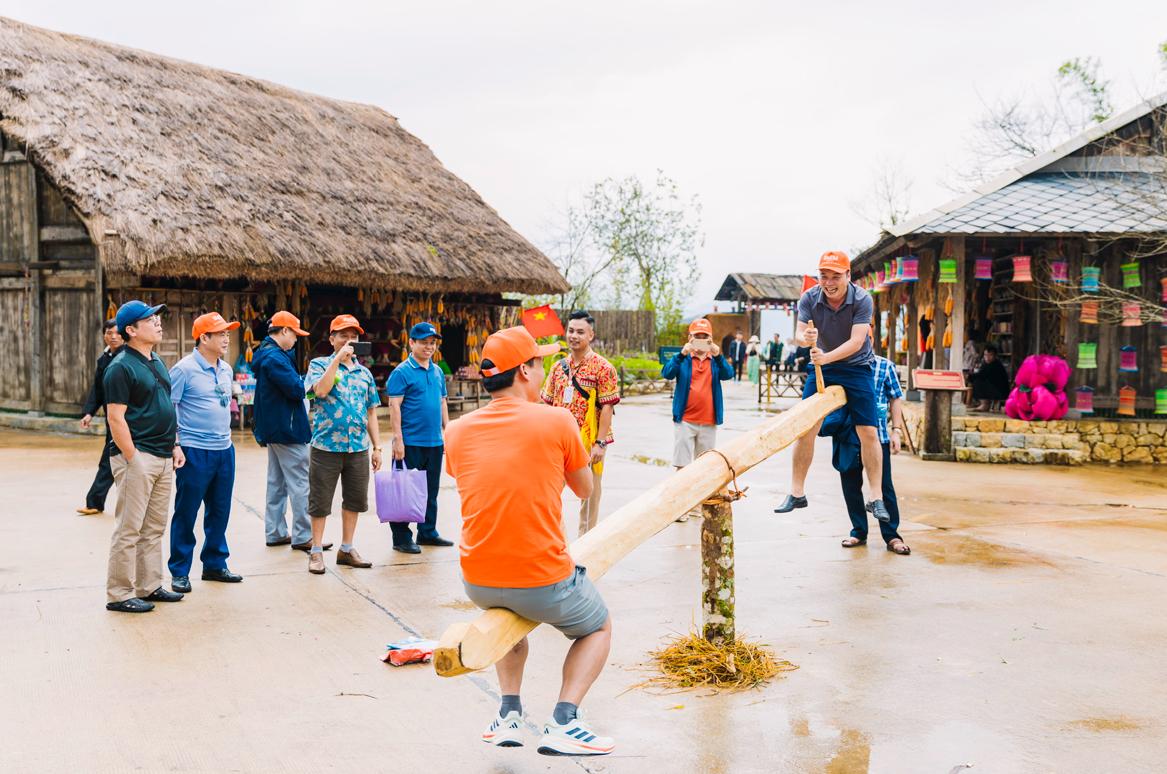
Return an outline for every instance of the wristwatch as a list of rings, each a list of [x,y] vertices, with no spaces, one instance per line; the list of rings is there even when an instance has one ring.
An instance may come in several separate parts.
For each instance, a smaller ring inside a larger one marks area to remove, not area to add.
[[[598,445],[599,446],[603,449],[605,449],[607,445],[607,441],[597,439],[594,443],[594,445]]]
[[[373,451],[379,451],[377,452],[383,451],[384,446],[375,446],[374,448],[373,446]]]

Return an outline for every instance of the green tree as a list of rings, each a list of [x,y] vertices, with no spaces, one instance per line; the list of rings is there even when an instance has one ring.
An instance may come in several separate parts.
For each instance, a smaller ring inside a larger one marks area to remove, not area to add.
[[[675,182],[658,170],[656,180],[649,186],[633,175],[622,180],[607,179],[595,185],[585,198],[581,212],[593,245],[603,256],[596,267],[596,277],[607,288],[612,306],[620,307],[629,303],[656,313],[657,331],[663,331],[681,321],[683,308],[700,276],[695,251],[703,242],[700,226],[701,206],[696,196],[684,200]]]

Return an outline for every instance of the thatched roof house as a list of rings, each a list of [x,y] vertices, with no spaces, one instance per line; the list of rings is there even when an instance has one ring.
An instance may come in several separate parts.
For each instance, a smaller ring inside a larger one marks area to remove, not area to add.
[[[380,108],[320,97],[256,79],[0,18],[0,131],[21,143],[34,163],[77,211],[100,252],[105,272],[211,278],[300,279],[349,285],[431,288],[436,281],[450,291],[560,293],[568,287],[549,260],[508,225],[474,190],[443,167],[429,148]]]
[[[324,346],[328,318],[340,311],[359,313],[375,349],[370,365],[381,382],[404,353],[403,330],[421,318],[443,326],[443,354],[452,368],[475,363],[474,349],[502,319],[503,293],[557,293],[570,287],[547,258],[515,231],[464,182],[444,168],[429,148],[380,108],[319,97],[263,81],[0,18],[0,319],[20,321],[21,336],[0,337],[0,409],[75,412],[89,385],[103,317],[128,297],[169,305],[162,356],[171,362],[189,348],[190,319],[209,309],[245,322],[231,355],[246,355],[274,309],[291,308],[313,334],[301,357]]]

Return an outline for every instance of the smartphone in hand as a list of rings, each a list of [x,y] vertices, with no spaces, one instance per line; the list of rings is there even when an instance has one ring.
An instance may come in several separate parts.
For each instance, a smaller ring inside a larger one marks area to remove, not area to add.
[[[367,357],[371,355],[371,342],[365,341],[354,341],[349,343],[353,350],[354,356],[361,357]]]

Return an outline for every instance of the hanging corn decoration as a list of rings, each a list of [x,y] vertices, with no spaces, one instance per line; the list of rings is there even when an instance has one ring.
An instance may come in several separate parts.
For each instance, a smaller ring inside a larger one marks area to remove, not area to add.
[[[944,307],[946,317],[951,317],[954,307],[954,300],[950,290],[946,299]]]
[[[114,302],[112,296],[108,296],[108,304],[106,312],[106,319],[115,319],[117,311],[117,307]]]
[[[942,346],[949,349],[952,345],[952,327],[947,327],[942,338]]]

